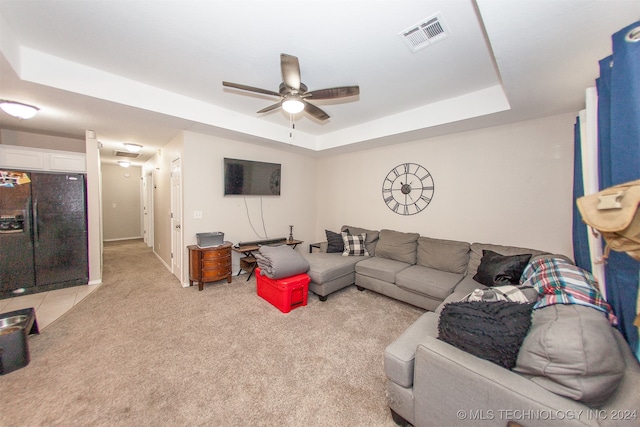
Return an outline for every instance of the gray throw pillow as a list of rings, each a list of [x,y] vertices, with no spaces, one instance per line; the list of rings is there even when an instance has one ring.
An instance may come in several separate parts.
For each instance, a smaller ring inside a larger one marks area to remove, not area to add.
[[[590,307],[575,305],[557,304],[533,311],[532,326],[521,347],[514,370],[530,376],[532,381],[552,392],[594,406],[601,405],[615,392],[623,378],[626,365],[610,324],[604,314]]]

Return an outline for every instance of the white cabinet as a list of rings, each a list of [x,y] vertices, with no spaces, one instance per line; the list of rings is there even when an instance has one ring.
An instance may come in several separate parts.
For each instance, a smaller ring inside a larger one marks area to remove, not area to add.
[[[14,169],[59,172],[86,172],[86,157],[84,153],[69,152],[61,151],[40,149],[28,147],[0,145],[0,168],[10,168]]]

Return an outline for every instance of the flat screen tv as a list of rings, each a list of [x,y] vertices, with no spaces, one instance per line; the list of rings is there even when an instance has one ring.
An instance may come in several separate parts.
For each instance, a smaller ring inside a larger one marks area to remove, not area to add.
[[[279,196],[281,189],[280,183],[281,173],[281,165],[279,164],[238,159],[224,158],[224,195],[266,195],[270,196],[274,195]]]

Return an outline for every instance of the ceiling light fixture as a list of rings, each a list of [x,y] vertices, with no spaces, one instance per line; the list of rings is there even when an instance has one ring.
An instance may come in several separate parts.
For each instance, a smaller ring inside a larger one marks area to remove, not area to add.
[[[21,119],[29,119],[35,116],[39,110],[37,107],[30,105],[18,102],[6,100],[0,100],[0,108],[8,114],[14,117]]]
[[[141,151],[142,147],[141,145],[130,143],[124,143],[124,145],[127,150],[128,151],[132,153],[137,153]]]
[[[282,101],[281,105],[284,110],[285,111],[291,114],[295,114],[301,112],[305,106],[298,96],[291,96],[286,98]]]
[[[131,162],[125,161],[118,161],[118,163],[121,167],[128,168],[131,164]]]

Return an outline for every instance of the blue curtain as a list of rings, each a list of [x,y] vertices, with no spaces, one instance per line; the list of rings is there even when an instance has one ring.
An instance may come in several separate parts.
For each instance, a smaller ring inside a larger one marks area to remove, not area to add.
[[[633,41],[633,31],[640,33],[640,21],[622,29],[613,35],[613,55],[600,61],[600,76],[596,82],[598,94],[598,172],[600,189],[630,181],[640,179],[640,40]],[[618,327],[636,355],[640,360],[640,349],[638,339],[638,328],[633,324],[638,312],[637,302],[640,277],[640,263],[634,260],[626,254],[612,251],[605,269],[607,299],[619,320]],[[576,229],[574,222],[574,253],[577,263],[585,263],[583,252],[585,245],[581,238],[580,228]],[[578,160],[575,174],[581,173],[582,165]],[[580,189],[574,188],[576,195]],[[579,265],[585,269],[587,265]]]

